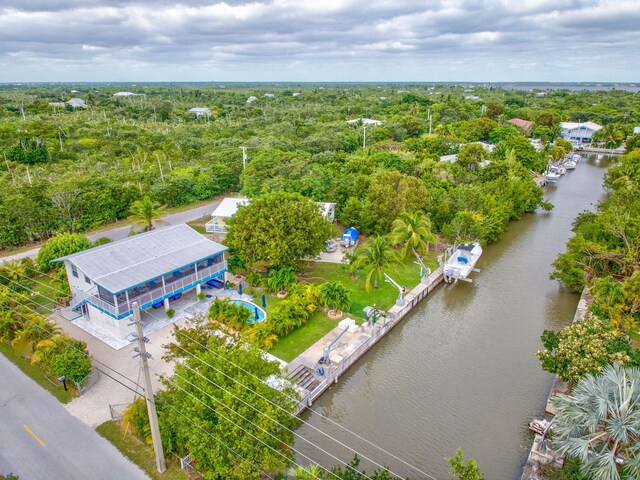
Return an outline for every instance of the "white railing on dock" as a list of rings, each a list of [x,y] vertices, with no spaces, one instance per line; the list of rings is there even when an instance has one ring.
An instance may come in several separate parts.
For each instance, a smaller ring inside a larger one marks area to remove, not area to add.
[[[319,385],[303,397],[297,411],[298,414],[310,407],[315,400],[328,388],[339,380],[340,376],[347,370],[391,329],[428,295],[442,280],[442,272],[438,270],[430,275],[426,283],[418,285],[406,296],[406,302],[402,307],[394,306],[387,313],[387,318],[382,317],[373,327],[362,326],[363,332],[372,335],[346,357],[341,360],[339,364],[325,367],[325,377]]]

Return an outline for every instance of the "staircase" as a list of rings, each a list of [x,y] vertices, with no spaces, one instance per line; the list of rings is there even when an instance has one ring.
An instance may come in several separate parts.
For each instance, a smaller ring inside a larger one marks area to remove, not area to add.
[[[316,378],[314,370],[305,365],[299,365],[294,371],[289,374],[288,378],[301,388],[311,391],[317,387],[321,382]]]

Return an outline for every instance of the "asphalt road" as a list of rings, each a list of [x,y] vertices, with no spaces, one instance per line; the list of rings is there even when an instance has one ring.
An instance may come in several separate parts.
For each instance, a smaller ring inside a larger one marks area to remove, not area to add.
[[[54,479],[77,480],[148,479],[145,473],[121,455],[117,449],[93,430],[71,415],[50,393],[43,389],[0,354],[0,475],[11,473],[18,475],[21,480],[49,480]]]
[[[206,215],[210,215],[220,202],[219,200],[208,204],[161,217],[158,224],[158,229],[164,226],[173,225],[190,222],[201,218]],[[86,235],[92,242],[99,238],[106,237],[112,240],[119,240],[128,237],[131,229],[131,224],[127,223],[125,225],[102,230]],[[6,261],[17,260],[26,257],[34,258],[40,250],[39,247],[0,257],[0,263]]]

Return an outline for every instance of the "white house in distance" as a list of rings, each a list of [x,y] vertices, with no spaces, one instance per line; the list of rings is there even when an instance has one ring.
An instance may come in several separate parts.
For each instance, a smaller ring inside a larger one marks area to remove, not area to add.
[[[225,197],[216,208],[211,215],[212,219],[205,225],[206,232],[210,233],[227,234],[226,221],[234,215],[240,206],[245,206],[249,204],[251,199],[244,197],[235,198]],[[317,202],[321,214],[333,222],[335,219],[335,203]]]
[[[593,122],[585,122],[581,123],[577,122],[561,122],[560,126],[562,130],[561,137],[569,141],[579,143],[591,143],[592,141],[593,134],[603,128],[601,126]]]
[[[356,118],[358,119],[347,120],[346,123],[351,124],[356,124],[360,123],[364,125],[381,125],[382,121],[366,118]]]
[[[170,308],[170,301],[179,298],[184,292],[195,289],[198,294],[203,283],[221,287],[226,269],[224,257],[226,247],[208,239],[184,223],[144,233],[60,258],[56,260],[64,262],[72,296],[71,309],[77,311],[100,330],[117,339],[126,339],[131,332],[132,303],[137,302],[142,310],[150,308]]]
[[[86,102],[83,99],[79,98],[71,98],[70,100],[65,103],[69,105],[74,108],[72,109],[81,108],[86,108],[87,106]]]
[[[205,116],[210,116],[211,112],[209,108],[194,107],[187,111],[194,114],[195,114],[196,117]]]

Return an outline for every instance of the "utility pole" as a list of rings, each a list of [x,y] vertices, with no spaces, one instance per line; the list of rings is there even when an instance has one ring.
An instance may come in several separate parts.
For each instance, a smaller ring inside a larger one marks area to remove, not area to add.
[[[245,146],[241,146],[243,158],[243,171],[246,167],[247,158],[246,151],[247,147]]]
[[[144,376],[146,402],[156,460],[157,470],[161,473],[166,472],[166,467],[155,405],[149,368],[147,360],[151,355],[146,352],[145,343],[148,339],[143,336],[143,331],[140,316],[139,306],[137,302],[132,302],[133,314],[138,344],[138,351]]]

